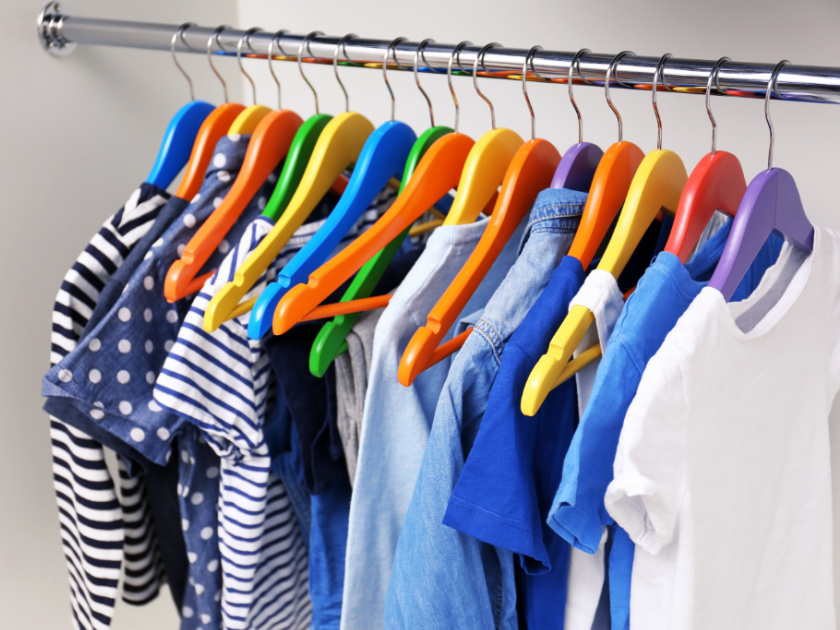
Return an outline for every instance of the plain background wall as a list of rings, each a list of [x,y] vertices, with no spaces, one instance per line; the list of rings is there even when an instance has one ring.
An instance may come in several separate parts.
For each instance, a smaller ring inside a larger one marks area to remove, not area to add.
[[[0,27],[0,61],[4,88],[0,106],[0,128],[5,150],[0,176],[4,203],[0,273],[3,307],[0,311],[0,418],[0,604],[5,628],[69,628],[67,592],[51,483],[48,423],[40,408],[40,378],[47,367],[51,304],[62,275],[101,222],[118,207],[149,170],[169,116],[187,99],[187,87],[166,53],[80,46],[68,59],[53,59],[41,51],[33,27],[40,4],[6,0]],[[419,3],[373,0],[280,3],[263,0],[112,3],[101,0],[76,0],[72,7],[78,15],[171,23],[229,24],[305,32],[318,29],[334,36],[356,31],[360,36],[387,39],[402,35],[414,40],[430,37],[444,43],[498,41],[512,47],[576,50],[584,46],[606,54],[629,48],[639,54],[716,59],[724,54],[741,61],[774,62],[785,57],[796,63],[840,66],[840,5],[830,0],[703,2],[589,0],[585,3],[429,0]],[[772,112],[777,134],[776,163],[796,176],[807,212],[814,222],[840,228],[833,187],[840,162],[834,149],[840,141],[840,108],[824,105],[773,102]],[[768,137],[760,101],[715,97],[713,105],[719,126],[718,146],[739,155],[748,178],[765,167]],[[665,147],[679,152],[689,169],[709,150],[709,127],[702,96],[659,94]],[[552,141],[563,151],[576,140],[577,129],[564,87],[530,84],[539,135]],[[378,125],[387,119],[390,104],[379,73],[346,67],[341,72],[350,93],[351,106]],[[613,97],[625,120],[625,137],[647,150],[655,148],[656,130],[648,92],[616,90]],[[605,147],[615,140],[617,127],[598,87],[579,87],[576,94],[584,115],[586,139]],[[528,118],[519,83],[479,80],[496,107],[498,124],[527,134]],[[177,628],[177,616],[165,595],[148,608],[135,609],[119,604],[114,629]],[[391,73],[399,118],[422,130],[428,126],[428,111],[409,73]],[[489,129],[489,114],[467,78],[454,79],[462,106],[462,131],[476,136]],[[306,116],[313,112],[313,100],[292,63],[275,65],[284,87],[284,105]],[[344,106],[330,67],[305,68],[318,89],[323,111],[337,113]],[[201,56],[181,56],[195,80],[198,98],[219,102],[220,89]],[[453,110],[443,77],[421,76],[433,100],[438,123],[451,124]],[[248,61],[258,84],[258,100],[274,106],[275,92],[265,62]],[[836,407],[832,417],[832,451],[840,454],[840,413]],[[219,63],[234,90],[241,82],[233,60]],[[835,558],[840,550],[840,500],[835,503]],[[833,455],[835,487],[840,488],[840,457]]]

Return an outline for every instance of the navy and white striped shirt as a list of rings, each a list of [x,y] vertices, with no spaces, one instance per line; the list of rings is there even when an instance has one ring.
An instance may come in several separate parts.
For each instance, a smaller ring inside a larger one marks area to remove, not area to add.
[[[309,596],[306,548],[284,484],[270,469],[271,458],[262,428],[274,391],[270,367],[261,341],[247,338],[249,312],[227,322],[211,334],[204,330],[204,314],[210,300],[226,283],[233,280],[235,271],[274,225],[265,216],[256,219],[215,274],[196,297],[157,380],[154,397],[160,405],[184,416],[199,429],[221,458],[218,529],[223,573],[222,613],[226,628],[309,628],[311,613]],[[256,296],[324,222],[314,222],[300,227],[276,260],[245,298]],[[385,192],[376,200],[343,241],[344,245],[374,222],[394,198],[393,192]]]
[[[69,576],[74,624],[77,629],[98,630],[110,627],[122,565],[126,569],[123,598],[134,603],[142,603],[153,598],[159,590],[160,564],[153,545],[149,509],[143,500],[145,490],[141,479],[120,472],[120,497],[106,465],[102,445],[84,432],[68,425],[56,418],[50,417],[54,485],[58,504],[62,543]],[[131,196],[122,208],[104,223],[64,277],[53,307],[50,362],[54,366],[76,347],[106,283],[132,249],[151,227],[167,197],[163,191],[144,183]]]

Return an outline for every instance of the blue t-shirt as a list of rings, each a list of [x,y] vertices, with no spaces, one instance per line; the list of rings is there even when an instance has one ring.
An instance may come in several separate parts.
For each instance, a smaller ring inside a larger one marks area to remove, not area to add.
[[[647,362],[657,351],[668,333],[709,279],[722,252],[731,227],[731,219],[714,234],[684,267],[674,254],[661,252],[639,282],[635,291],[626,302],[600,363],[589,401],[563,463],[562,479],[547,520],[552,529],[574,546],[589,553],[596,553],[605,526],[613,527],[608,566],[612,628],[627,628],[629,624],[629,597],[634,545],[625,532],[616,526],[604,507],[604,493],[613,476],[613,463],[625,414],[634,397]],[[784,240],[774,234],[765,244],[735,293],[733,301],[746,298],[757,285],[767,268],[775,262]]]

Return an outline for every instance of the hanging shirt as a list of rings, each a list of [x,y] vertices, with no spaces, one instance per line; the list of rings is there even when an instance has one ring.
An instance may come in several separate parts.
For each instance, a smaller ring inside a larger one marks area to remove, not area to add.
[[[260,216],[251,223],[239,242],[193,302],[157,380],[154,395],[158,405],[177,414],[199,430],[220,459],[219,542],[223,575],[222,610],[225,628],[308,628],[312,612],[308,588],[306,545],[284,483],[272,471],[272,460],[264,428],[273,392],[270,365],[263,340],[251,340],[247,334],[250,312],[226,322],[211,334],[204,330],[204,314],[211,298],[233,278],[236,270],[273,227],[271,219]],[[312,237],[323,221],[303,225],[291,238],[281,254],[248,292],[246,299],[260,293],[289,259]],[[345,244],[386,210],[394,195],[387,191],[378,197],[345,238]],[[318,217],[330,211],[331,200],[313,214]],[[274,406],[288,404],[278,396]]]
[[[89,435],[50,416],[54,486],[58,504],[62,543],[70,581],[71,603],[75,629],[110,628],[126,539],[124,512],[118,500],[114,483],[106,466],[102,446]],[[106,221],[70,269],[63,280],[53,308],[50,363],[54,367],[76,347],[107,282],[147,231],[151,228],[167,198],[166,192],[144,182],[131,196],[124,206]],[[157,595],[159,564],[153,560],[147,565],[151,570],[137,573],[138,580],[127,578],[123,597],[135,603],[147,601]]]
[[[832,535],[831,478],[828,414],[840,384],[838,281],[840,277],[840,234],[816,226],[812,254],[785,244],[776,264],[767,271],[756,290],[742,302],[727,303],[717,289],[703,288],[648,362],[621,429],[614,467],[614,477],[604,497],[607,511],[635,542],[630,613],[630,627],[686,629],[741,628],[826,630],[836,628],[831,547]]]
[[[355,477],[364,407],[364,402],[369,375],[375,329],[384,308],[362,313],[346,337],[347,351],[339,355],[335,360],[337,403],[337,429],[340,435],[351,487]]]
[[[490,547],[443,524],[447,503],[473,443],[509,339],[549,281],[553,270],[572,242],[586,201],[586,194],[569,190],[547,189],[539,194],[527,219],[520,228],[521,238],[512,237],[509,243],[519,248],[519,256],[489,301],[473,330],[454,360],[436,408],[428,444],[397,548],[386,604],[386,628],[439,627],[516,628],[517,624],[513,557],[508,547]]]
[[[639,282],[637,289],[628,299],[612,333],[599,366],[591,395],[564,462],[562,478],[547,522],[557,533],[577,548],[591,554],[603,549],[602,541],[604,529],[615,524],[603,505],[604,494],[613,474],[612,465],[624,416],[635,394],[646,363],[657,350],[667,334],[708,280],[722,252],[731,227],[731,220],[713,235],[684,266],[674,254],[661,252]],[[611,530],[612,541],[609,557],[609,580],[612,630],[626,629],[629,625],[630,583],[634,545],[622,530]],[[775,261],[783,241],[775,234],[768,240],[739,286],[733,300],[743,299],[756,287],[764,272]]]
[[[420,258],[394,293],[376,327],[350,514],[341,630],[374,630],[384,627],[385,595],[390,581],[395,549],[421,463],[436,405],[452,360],[450,356],[421,373],[410,387],[402,387],[397,378],[398,366],[406,345],[466,261],[480,239],[489,219],[482,217],[474,223],[439,227],[432,233]],[[515,258],[516,240],[503,251],[464,309],[467,314],[484,306]],[[445,337],[454,337],[456,325]]]
[[[166,465],[172,450],[172,440],[183,428],[183,420],[175,414],[165,411],[152,399],[152,389],[167,352],[173,343],[189,306],[188,299],[168,305],[162,291],[167,271],[200,225],[221,203],[238,174],[248,145],[248,136],[228,136],[219,141],[199,192],[193,201],[154,244],[109,313],[85,336],[84,341],[44,378],[45,409],[84,430],[135,464],[148,469]],[[210,258],[202,271],[214,269],[230,248],[228,239],[239,238],[249,221],[264,207],[273,183],[268,181],[247,207],[217,251]],[[200,628],[201,618],[182,615],[182,629]],[[155,523],[159,530],[177,528],[178,522]],[[192,608],[186,601],[195,594],[186,591],[184,607]],[[206,598],[212,598],[214,590],[205,587]],[[192,494],[198,499],[205,492]]]

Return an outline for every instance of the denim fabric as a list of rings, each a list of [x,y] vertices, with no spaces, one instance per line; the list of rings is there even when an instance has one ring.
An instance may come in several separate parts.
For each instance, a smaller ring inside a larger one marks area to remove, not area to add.
[[[421,373],[410,387],[402,387],[397,380],[399,362],[408,342],[419,326],[425,325],[428,314],[475,248],[488,222],[485,217],[471,224],[438,227],[429,238],[424,251],[395,292],[376,326],[350,515],[341,630],[373,630],[384,627],[384,606],[397,543],[428,439],[435,408],[452,361],[451,356]],[[485,305],[515,260],[519,237],[518,232],[507,244],[465,308],[463,313],[470,313]],[[454,337],[456,325],[445,337]]]
[[[660,252],[639,282],[636,290],[627,301],[613,331],[598,369],[591,395],[564,462],[562,477],[548,517],[548,524],[562,537],[578,548],[589,553],[595,553],[601,541],[604,527],[614,528],[608,564],[612,626],[613,630],[621,630],[629,626],[630,582],[634,545],[625,532],[616,526],[604,507],[604,495],[613,475],[613,462],[624,417],[636,391],[647,361],[655,354],[668,333],[709,279],[722,252],[731,227],[730,220],[705,243],[684,267],[673,253]],[[733,296],[733,301],[744,299],[757,285],[767,268],[775,262],[784,240],[774,234],[764,245]]]
[[[48,412],[89,433],[105,445],[143,465],[149,462],[165,465],[171,449],[172,437],[182,428],[184,420],[176,414],[162,410],[152,398],[152,387],[190,305],[187,299],[169,305],[163,295],[163,286],[167,271],[196,230],[221,202],[242,163],[248,143],[248,136],[227,136],[218,141],[214,156],[199,193],[183,214],[152,247],[111,310],[91,331],[83,343],[44,377],[43,394],[49,397],[44,407]],[[266,183],[245,210],[220,247],[210,258],[204,269],[214,269],[230,248],[229,240],[237,241],[245,228],[264,206],[272,184]]]
[[[520,244],[519,257],[493,295],[451,367],[436,408],[429,440],[396,550],[393,572],[386,600],[385,622],[387,628],[449,628],[454,627],[517,628],[516,595],[513,556],[509,548],[493,547],[442,523],[450,496],[472,448],[500,366],[506,353],[507,343],[551,278],[552,273],[572,242],[587,196],[577,191],[549,189],[541,192],[535,201]],[[504,486],[484,485],[487,490],[504,492]],[[529,502],[528,495],[518,495],[516,502]],[[514,464],[515,460],[494,459],[497,470],[500,461]],[[533,589],[525,582],[525,594]],[[554,601],[563,594],[553,592]]]

